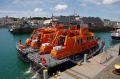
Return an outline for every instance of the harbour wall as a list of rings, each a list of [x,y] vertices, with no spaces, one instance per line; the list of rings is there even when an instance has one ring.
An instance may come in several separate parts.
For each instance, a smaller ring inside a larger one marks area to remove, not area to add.
[[[115,31],[115,28],[114,27],[106,26],[92,26],[88,27],[90,32],[108,32]],[[29,27],[27,28],[16,28],[13,30],[13,34],[27,34],[28,32],[28,34],[33,32],[34,29],[41,28],[39,27],[32,27],[34,28]],[[65,29],[69,28],[69,26],[64,26]],[[6,26],[6,28],[7,28],[7,27]],[[117,27],[117,29],[118,29],[118,28]]]
[[[106,26],[90,26],[88,27],[90,32],[108,32],[115,31],[115,28],[114,27]],[[68,26],[63,27],[66,29],[70,27]]]
[[[91,26],[90,28],[89,26],[89,31],[94,32],[106,32],[115,31],[115,28],[114,27],[106,26],[98,26],[100,27],[96,26]]]
[[[38,29],[36,28],[17,28],[13,29],[13,32],[11,33],[16,34],[29,34],[33,32],[33,30]]]
[[[0,28],[9,28],[9,26],[0,25]]]

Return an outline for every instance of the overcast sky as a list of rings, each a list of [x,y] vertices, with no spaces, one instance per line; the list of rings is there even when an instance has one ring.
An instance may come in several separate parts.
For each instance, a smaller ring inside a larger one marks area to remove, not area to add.
[[[0,3],[0,17],[4,17],[8,15],[10,17],[18,17],[16,18],[25,17],[31,17],[29,16],[34,17],[51,17],[52,13],[56,16],[63,15],[70,15],[74,14],[74,10],[75,8],[75,12],[77,15],[84,16],[88,16],[99,17],[103,19],[108,19],[116,21],[120,21],[120,0],[1,0]]]

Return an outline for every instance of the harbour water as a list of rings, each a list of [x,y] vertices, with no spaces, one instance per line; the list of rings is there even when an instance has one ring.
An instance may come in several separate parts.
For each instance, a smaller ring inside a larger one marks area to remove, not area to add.
[[[7,30],[9,29],[1,28],[0,31],[0,79],[29,79],[34,78],[34,74],[30,73],[29,68],[29,64],[23,62],[17,58],[17,52],[15,47],[16,43],[19,39],[22,39],[22,43],[24,44],[25,40],[30,37],[30,34],[20,35],[14,35]],[[112,40],[110,36],[110,32],[106,32],[100,33],[102,32],[97,32],[96,31],[95,36],[100,36],[103,40],[104,38],[106,45],[104,45],[108,48],[110,48],[112,46],[117,44],[118,43],[120,42],[112,41]]]

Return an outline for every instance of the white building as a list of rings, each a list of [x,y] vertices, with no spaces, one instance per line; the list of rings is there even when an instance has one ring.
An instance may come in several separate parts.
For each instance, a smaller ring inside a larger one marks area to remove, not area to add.
[[[45,25],[49,25],[52,21],[52,19],[48,19],[50,20],[46,20],[42,23]]]
[[[104,26],[117,26],[118,25],[117,21],[102,21],[104,22]]]
[[[6,18],[4,17],[2,18],[0,18],[0,26],[4,26],[6,23]]]
[[[117,22],[117,25],[120,26],[120,22]]]

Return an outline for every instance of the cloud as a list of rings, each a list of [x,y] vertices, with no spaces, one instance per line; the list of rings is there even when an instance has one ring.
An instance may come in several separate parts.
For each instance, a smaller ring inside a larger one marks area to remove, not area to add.
[[[0,10],[1,13],[14,13],[12,12],[17,13],[19,13],[21,11],[12,11],[8,10],[10,11],[6,10]],[[23,12],[22,10],[21,13],[22,12]]]
[[[88,0],[88,2],[98,5],[100,5],[102,3],[98,0]]]
[[[120,0],[103,0],[103,4],[112,4],[116,2],[120,1]]]
[[[47,13],[45,12],[39,12],[41,13],[32,11],[29,10],[27,11],[21,11],[7,10],[0,10],[0,17],[6,16],[7,15],[11,17],[28,17],[32,16],[36,17],[41,15],[42,16],[46,16]]]
[[[42,10],[42,8],[36,8],[35,7],[34,12],[41,12]]]
[[[56,10],[57,11],[66,9],[68,6],[66,5],[61,5],[59,4],[53,8],[50,8],[50,10]]]
[[[15,0],[11,3],[16,4],[20,2],[20,0]]]
[[[36,5],[45,3],[46,0],[45,1],[41,0],[13,0],[12,4],[15,4],[25,6],[31,5],[35,6]]]
[[[100,5],[101,3],[101,1],[99,0],[76,0],[82,3],[91,4]]]
[[[82,7],[86,6],[86,3],[82,3],[81,6],[84,6]]]

